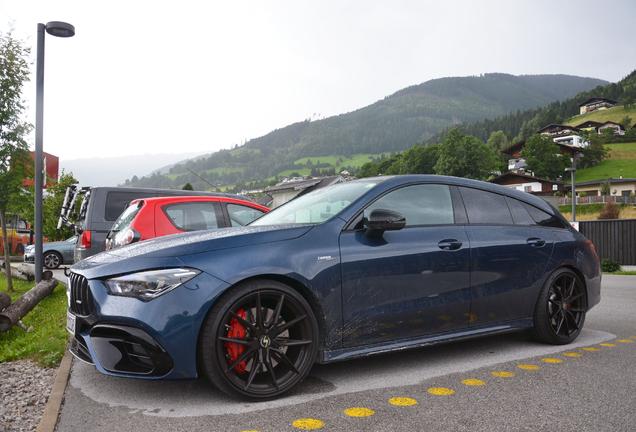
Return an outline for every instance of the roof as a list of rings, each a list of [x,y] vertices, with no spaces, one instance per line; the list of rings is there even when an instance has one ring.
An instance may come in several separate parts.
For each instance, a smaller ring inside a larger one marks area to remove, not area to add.
[[[511,154],[511,155],[515,153],[515,149],[518,152],[520,149],[524,147],[525,143],[527,140],[527,138],[525,139],[517,142],[506,148],[500,151],[507,154]]]
[[[499,184],[507,180],[519,180],[525,182],[536,182],[554,184],[564,186],[567,184],[559,181],[558,181],[541,178],[528,175],[514,173],[508,172],[492,179],[488,180],[488,182]]]
[[[602,125],[603,123],[592,121],[587,121],[585,122],[580,124],[575,127],[581,129],[586,128],[595,128]]]
[[[579,132],[580,130],[576,127],[567,125],[559,124],[550,124],[536,131],[535,134],[540,134],[545,132],[552,133],[567,131]]]
[[[606,181],[612,184],[621,183],[627,183],[636,182],[636,178],[607,178],[609,179],[604,179],[582,182],[578,182],[574,184],[577,186],[583,186],[599,184],[605,183]],[[567,187],[570,187],[569,183]]]
[[[591,98],[582,103],[577,106],[581,107],[586,106],[598,101],[599,102],[605,102],[613,104],[617,104],[619,103],[615,101],[607,98],[595,97],[596,98]]]
[[[266,194],[260,198],[255,202],[258,204],[264,206],[266,206],[273,201],[273,199],[270,195]]]
[[[608,121],[599,126],[599,128],[603,127],[604,126],[611,125],[618,126],[620,130],[625,130],[625,127],[621,124],[616,122]]]
[[[299,181],[289,182],[283,184],[277,187],[267,190],[267,193],[275,193],[292,190],[300,190],[302,191],[308,188],[315,189],[321,188],[344,180],[341,175],[336,176]]]

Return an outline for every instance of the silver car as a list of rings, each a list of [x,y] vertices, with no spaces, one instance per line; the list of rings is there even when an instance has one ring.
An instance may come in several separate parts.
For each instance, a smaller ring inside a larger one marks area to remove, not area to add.
[[[74,250],[77,237],[75,236],[63,241],[51,242],[43,243],[43,264],[46,269],[55,269],[64,264],[73,264],[74,256]],[[35,257],[34,245],[29,245],[25,247],[24,262],[34,263]]]

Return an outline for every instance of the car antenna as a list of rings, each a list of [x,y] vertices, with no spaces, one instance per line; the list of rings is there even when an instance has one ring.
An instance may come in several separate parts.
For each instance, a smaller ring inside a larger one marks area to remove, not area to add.
[[[184,167],[185,169],[199,178],[206,183],[214,188],[218,192],[222,193],[228,197],[230,196],[226,193],[222,191],[217,187],[214,185],[210,183],[194,172],[186,167]]]

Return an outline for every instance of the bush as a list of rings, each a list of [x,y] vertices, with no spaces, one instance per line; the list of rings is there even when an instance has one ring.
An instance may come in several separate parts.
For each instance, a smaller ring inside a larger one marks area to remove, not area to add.
[[[617,272],[621,271],[621,268],[619,262],[610,260],[608,259],[603,259],[601,264],[601,268],[602,272],[610,273]]]
[[[611,200],[606,203],[597,219],[601,220],[620,219],[620,210],[618,206]]]

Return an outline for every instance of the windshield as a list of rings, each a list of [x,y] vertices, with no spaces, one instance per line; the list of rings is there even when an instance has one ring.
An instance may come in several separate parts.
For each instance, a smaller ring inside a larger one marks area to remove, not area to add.
[[[378,179],[369,180],[367,181],[360,181],[340,183],[313,191],[307,194],[296,198],[266,214],[249,225],[253,226],[260,226],[299,223],[320,223],[330,219],[348,206],[360,196],[378,184]]]

